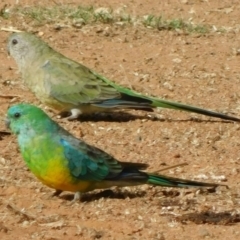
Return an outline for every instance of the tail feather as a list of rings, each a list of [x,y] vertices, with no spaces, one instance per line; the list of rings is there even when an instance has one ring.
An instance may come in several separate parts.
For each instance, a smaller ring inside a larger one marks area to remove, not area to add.
[[[235,121],[240,122],[240,119],[236,117],[231,116],[216,112],[208,110],[193,106],[189,105],[181,104],[183,103],[173,102],[169,101],[160,99],[153,99],[153,106],[155,107],[159,107],[173,109],[185,111],[192,112],[208,116],[222,119],[227,120]]]
[[[150,184],[159,186],[174,187],[216,187],[220,185],[220,184],[211,183],[207,183],[195,181],[191,181],[191,180],[168,177],[163,175],[152,174],[148,174],[148,178],[147,183]]]
[[[189,180],[185,179],[175,178],[167,176],[154,173],[151,173],[143,172],[133,166],[125,166],[123,171],[118,175],[114,177],[110,177],[105,179],[105,180],[109,180],[117,182],[120,186],[127,185],[135,185],[148,184],[157,186],[170,187],[186,188],[193,187],[216,187],[220,185],[221,184],[212,183],[208,183]]]
[[[129,96],[125,94],[123,95],[122,93],[122,97],[121,99],[117,99],[103,100],[105,101],[98,103],[93,104],[98,107],[108,108],[129,109],[143,110],[145,111],[152,112],[154,108],[159,107],[164,108],[184,111],[189,112],[191,112],[203,115],[232,121],[240,122],[239,118],[220,113],[205,109],[204,109],[190,105],[188,105],[176,102],[164,100],[162,99],[158,99],[142,96],[141,97],[137,96],[133,97],[134,96]]]
[[[240,118],[235,117],[212,111],[193,106],[180,103],[152,97],[145,96],[135,91],[116,84],[116,83],[112,82],[106,78],[94,72],[95,75],[116,89],[121,93],[121,97],[118,99],[110,99],[102,101],[103,102],[94,103],[95,106],[106,108],[120,108],[139,109],[147,111],[151,111],[154,108],[158,107],[172,109],[179,110],[201,114],[207,116],[233,121],[240,122]]]
[[[132,169],[144,170],[149,167],[149,164],[144,163],[130,162],[122,162],[121,160],[121,164],[124,168],[125,170],[126,168],[131,170]]]

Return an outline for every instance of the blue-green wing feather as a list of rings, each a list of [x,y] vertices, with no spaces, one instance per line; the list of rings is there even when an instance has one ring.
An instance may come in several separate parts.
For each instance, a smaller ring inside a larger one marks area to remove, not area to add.
[[[68,166],[73,177],[83,180],[96,181],[100,181],[107,178],[113,178],[118,175],[122,171],[122,167],[120,163],[111,156],[97,148],[86,144],[80,140],[70,137],[62,137],[60,140],[61,145],[64,147],[64,154],[68,162]]]

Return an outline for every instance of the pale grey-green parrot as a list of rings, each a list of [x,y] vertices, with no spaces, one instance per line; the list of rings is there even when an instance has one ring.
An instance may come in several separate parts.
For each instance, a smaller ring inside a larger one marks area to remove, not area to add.
[[[153,111],[153,108],[159,107],[187,111],[227,120],[240,121],[240,119],[235,117],[192,106],[153,97],[145,96],[139,93],[119,85],[115,83],[84,66],[66,57],[52,49],[48,44],[33,34],[24,32],[12,33],[8,40],[8,50],[10,54],[15,60],[21,73],[24,82],[33,92],[40,101],[48,106],[61,112],[59,113],[67,112],[71,113],[70,119],[75,119],[81,114],[88,114],[96,112],[107,111],[119,109],[139,109],[147,111]]]

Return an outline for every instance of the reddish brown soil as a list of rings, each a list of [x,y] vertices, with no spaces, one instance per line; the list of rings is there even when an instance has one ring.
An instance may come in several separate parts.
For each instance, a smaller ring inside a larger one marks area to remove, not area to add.
[[[169,110],[156,111],[150,116],[140,111],[129,111],[96,120],[96,117],[82,121],[69,122],[65,119],[56,120],[73,134],[113,155],[118,159],[124,161],[138,161],[150,164],[149,172],[173,165],[186,162],[190,165],[162,172],[170,176],[227,184],[230,188],[220,187],[215,191],[162,188],[146,186],[123,188],[114,188],[108,191],[95,191],[86,195],[81,202],[71,203],[73,194],[65,192],[59,197],[52,197],[53,190],[41,184],[27,169],[19,152],[15,136],[0,134],[0,239],[162,239],[240,239],[240,215],[239,166],[240,147],[239,141],[240,128],[238,123],[227,122],[198,115]],[[83,4],[116,9],[126,6],[127,11],[133,15],[162,14],[167,18],[182,18],[186,20],[192,19],[193,23],[213,25],[218,28],[226,27],[227,31],[221,33],[214,31],[204,34],[186,34],[182,31],[162,31],[136,26],[125,26],[97,24],[88,25],[78,29],[70,27],[55,31],[51,24],[33,29],[32,24],[0,18],[0,27],[13,27],[23,30],[32,30],[43,33],[42,38],[56,49],[69,57],[81,62],[120,84],[130,87],[143,93],[192,104],[237,116],[240,116],[239,102],[240,82],[239,60],[240,38],[239,28],[240,16],[240,6],[238,1],[198,1],[188,0],[146,1],[140,0],[126,1],[79,1],[59,1],[76,5]],[[23,84],[14,60],[7,55],[6,42],[9,32],[0,31],[0,89],[1,117],[5,115],[8,106],[20,102],[27,102],[42,106]],[[34,5],[39,1],[29,0],[19,0],[19,5]],[[15,6],[16,0],[0,2],[1,8],[7,2],[9,8]],[[40,5],[54,5],[54,1],[40,1]],[[0,131],[8,131],[2,121]],[[136,118],[128,115],[133,114]]]

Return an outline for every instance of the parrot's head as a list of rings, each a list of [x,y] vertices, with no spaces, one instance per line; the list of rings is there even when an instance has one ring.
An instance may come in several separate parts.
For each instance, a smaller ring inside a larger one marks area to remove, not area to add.
[[[7,46],[7,50],[10,55],[18,62],[19,61],[25,56],[26,56],[29,50],[29,45],[27,35],[23,32],[18,32],[11,34],[8,39]]]
[[[38,56],[37,54],[39,49],[45,44],[42,40],[33,34],[25,32],[15,32],[10,35],[7,42],[7,50],[10,55],[14,58],[17,64],[21,71],[22,66],[23,67],[31,67],[32,63]]]
[[[15,134],[17,135],[22,134],[27,134],[34,131],[35,132],[42,132],[44,128],[44,125],[46,129],[46,124],[47,122],[49,126],[49,123],[53,122],[44,111],[43,111],[39,108],[29,104],[18,104],[10,107],[7,112],[6,124],[9,129]]]

